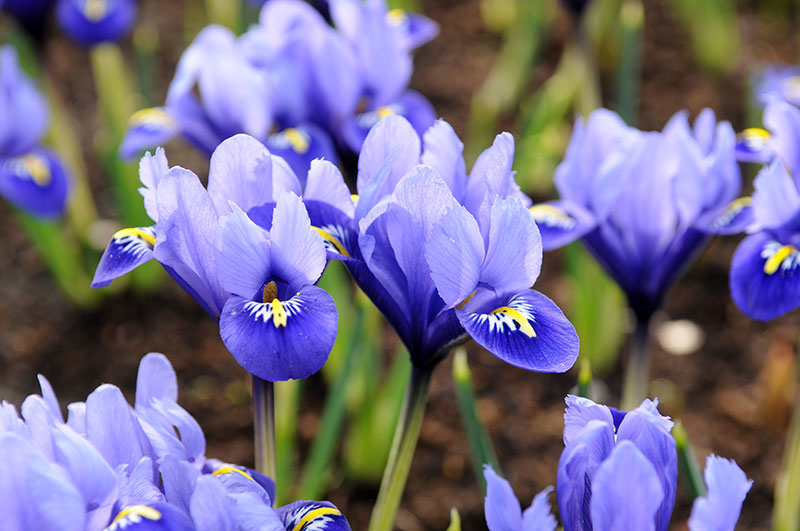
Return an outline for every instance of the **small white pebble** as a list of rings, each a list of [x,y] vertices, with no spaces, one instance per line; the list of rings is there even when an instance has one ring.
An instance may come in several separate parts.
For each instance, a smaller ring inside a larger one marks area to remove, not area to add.
[[[667,352],[674,355],[688,355],[700,349],[704,343],[705,337],[703,330],[694,322],[687,320],[676,320],[662,323],[656,330],[656,337],[662,349]]]

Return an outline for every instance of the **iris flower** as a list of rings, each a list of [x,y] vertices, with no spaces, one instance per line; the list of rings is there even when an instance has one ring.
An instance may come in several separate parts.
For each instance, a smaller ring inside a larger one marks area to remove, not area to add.
[[[324,229],[330,258],[342,259],[359,285],[391,323],[407,347],[415,367],[431,370],[453,343],[469,335],[493,354],[516,366],[544,372],[562,372],[569,369],[577,356],[578,340],[573,327],[550,299],[530,288],[538,277],[542,256],[541,238],[511,171],[514,146],[512,136],[506,133],[498,136],[494,144],[480,156],[467,179],[462,154],[463,146],[448,123],[440,120],[420,138],[410,123],[401,116],[386,116],[366,137],[359,159],[358,198],[352,214],[323,215],[310,205],[308,209],[314,225]]]
[[[0,123],[0,194],[17,207],[39,218],[53,218],[63,214],[68,196],[69,180],[65,167],[55,153],[41,146],[41,140],[48,126],[48,111],[46,102],[31,79],[24,73],[19,64],[16,50],[9,44],[0,48],[0,116],[4,116]]]
[[[335,27],[331,27],[317,10],[301,0],[275,0],[264,4],[258,23],[237,39],[228,29],[211,26],[202,31],[181,58],[164,107],[142,110],[131,117],[129,128],[120,150],[122,157],[131,158],[144,149],[163,144],[179,134],[208,154],[224,139],[237,133],[247,133],[263,141],[273,153],[284,157],[297,174],[305,174],[312,159],[321,158],[336,162],[335,142],[357,153],[370,126],[387,114],[404,114],[423,132],[434,120],[432,107],[421,95],[406,88],[412,70],[411,51],[436,35],[437,26],[424,17],[399,11],[388,11],[381,0],[367,2],[338,0],[329,5]]]
[[[321,368],[335,340],[337,321],[335,305],[329,294],[314,285],[325,267],[326,253],[324,243],[317,231],[312,229],[305,206],[298,196],[303,192],[300,182],[282,158],[273,156],[259,141],[245,135],[238,135],[223,142],[212,154],[208,188],[204,188],[195,174],[180,167],[169,168],[163,149],[141,159],[140,170],[145,208],[156,225],[122,230],[115,234],[100,261],[92,285],[101,288],[115,278],[154,258],[161,263],[168,272],[219,324],[223,342],[240,364],[252,374],[269,382],[309,376]],[[309,173],[304,195],[310,200],[320,196],[320,204],[327,204],[329,187],[324,181],[339,171],[329,162],[317,161]],[[269,208],[269,222],[261,228],[245,213],[255,207]]]
[[[739,244],[734,255],[729,278],[732,297],[741,311],[753,319],[768,320],[781,316],[800,306],[800,286],[794,273],[800,262],[800,225],[797,218],[800,213],[800,192],[796,181],[779,159],[761,170],[755,180],[755,192],[753,196],[753,208],[755,223],[747,237]]]
[[[737,199],[741,188],[741,176],[735,157],[735,135],[729,123],[716,121],[713,111],[705,109],[690,128],[685,112],[676,114],[661,132],[643,132],[625,125],[615,113],[607,110],[596,110],[585,124],[578,120],[565,159],[558,167],[554,180],[562,200],[534,206],[531,211],[540,228],[545,250],[554,249],[579,238],[626,293],[630,306],[640,322],[645,322],[660,305],[665,293],[711,235],[740,232],[749,222],[749,199]]]
[[[66,531],[117,530],[178,530],[182,531],[260,529],[275,531],[321,530],[340,531],[351,529],[341,512],[328,502],[300,501],[274,510],[272,504],[275,494],[272,480],[250,469],[205,458],[205,436],[194,418],[177,403],[178,387],[175,373],[165,355],[150,353],[140,362],[134,408],[128,405],[118,387],[104,383],[82,402],[69,404],[66,422],[54,391],[44,376],[39,377],[42,394],[29,396],[22,404],[20,418],[14,406],[5,402],[0,407],[0,451],[4,457],[0,485],[4,529],[19,531],[30,529],[62,529]]]
[[[139,111],[131,117],[128,130],[120,148],[122,158],[134,158],[141,150],[163,145],[175,136],[182,136],[209,156],[223,140],[238,133],[246,133],[266,143],[273,152],[286,158],[297,173],[304,175],[311,160],[322,157],[335,162],[336,154],[328,135],[315,124],[292,117],[277,96],[279,89],[296,96],[298,92],[297,81],[281,77],[279,67],[270,72],[249,61],[245,53],[251,39],[247,35],[238,39],[229,29],[219,26],[209,26],[200,32],[182,56],[168,90],[164,108],[150,108]],[[289,66],[294,57],[286,55],[281,66]]]
[[[596,530],[667,531],[674,503],[677,478],[677,457],[674,440],[670,433],[672,422],[658,413],[657,402],[644,401],[638,408],[628,413],[597,404],[586,398],[568,396],[564,435],[565,447],[559,463],[557,492],[559,509],[565,531]],[[712,455],[707,459],[705,473],[707,495],[695,500],[689,524],[690,531],[733,531],[746,495],[752,484],[735,463]],[[489,531],[526,531],[555,530],[556,522],[550,512],[547,500],[551,488],[547,488],[535,497],[530,507],[523,512],[508,482],[498,476],[487,466],[484,472],[487,482],[485,513]]]
[[[796,106],[800,105],[800,67],[794,65],[790,66],[784,65],[772,65],[753,76],[754,94],[759,106],[764,107],[776,102],[785,102]]]
[[[137,6],[135,0],[58,0],[56,7],[56,13],[59,24],[63,31],[74,41],[85,46],[90,46],[106,42],[116,42],[123,38],[130,30],[135,23]]]

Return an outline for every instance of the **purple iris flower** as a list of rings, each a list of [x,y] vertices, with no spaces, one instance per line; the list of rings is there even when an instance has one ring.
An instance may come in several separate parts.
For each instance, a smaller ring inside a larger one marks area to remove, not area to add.
[[[737,157],[740,161],[747,162],[768,163],[777,159],[781,160],[791,174],[796,175],[800,174],[800,149],[797,144],[800,139],[800,109],[786,102],[779,101],[768,104],[764,112],[763,119],[766,129],[756,128],[748,128],[740,134],[737,146]]]
[[[353,152],[358,152],[371,127],[387,115],[394,114],[404,116],[421,136],[434,122],[435,114],[431,105],[421,94],[407,89],[413,70],[412,51],[436,37],[438,33],[438,26],[432,21],[423,16],[398,9],[387,10],[385,0],[331,0],[329,4],[330,14],[335,26],[350,46],[356,59],[358,76],[361,81],[359,109],[341,127],[340,137]]]
[[[258,140],[241,134],[224,141],[212,154],[208,188],[204,188],[196,175],[180,167],[169,168],[163,149],[141,159],[140,170],[145,207],[155,226],[125,229],[114,235],[99,264],[92,285],[101,288],[115,278],[154,258],[219,323],[223,342],[239,363],[253,374],[265,380],[274,381],[307,377],[322,367],[335,340],[338,316],[331,296],[315,285],[326,263],[325,245],[317,230],[313,230],[301,195],[324,206],[337,201],[329,182],[343,179],[335,166],[325,161],[313,162],[304,187],[283,159],[272,155]],[[268,220],[260,227],[245,213],[258,207],[266,209]]]
[[[523,512],[519,503],[508,481],[497,475],[489,464],[484,466],[484,474],[487,484],[486,498],[484,503],[486,520],[489,531],[554,531],[557,527],[557,522],[550,509],[548,498],[553,489],[552,487],[546,488],[535,496],[530,506]]]
[[[50,383],[40,375],[42,394],[29,396],[21,406],[21,419],[13,405],[3,402],[0,406],[0,450],[4,457],[0,479],[0,507],[4,512],[3,528],[12,531],[33,529],[98,530],[184,531],[258,529],[273,531],[321,530],[344,531],[351,529],[339,509],[326,502],[301,501],[273,510],[274,489],[272,480],[250,469],[205,458],[205,441],[201,428],[190,414],[177,404],[178,387],[175,373],[166,357],[151,352],[142,359],[138,372],[135,408],[128,405],[118,387],[103,383],[85,401],[69,404],[66,422]]]
[[[55,153],[41,146],[40,142],[48,126],[48,111],[46,102],[31,79],[24,73],[19,64],[16,51],[10,44],[0,48],[0,116],[4,116],[0,124],[0,194],[16,206],[39,218],[55,218],[63,213],[68,196],[69,178],[65,167]]]
[[[716,121],[713,111],[704,109],[691,128],[685,113],[677,113],[661,132],[643,132],[627,126],[615,113],[604,109],[593,112],[585,124],[578,120],[565,159],[558,167],[554,180],[562,200],[534,206],[531,211],[540,228],[545,250],[554,249],[579,238],[626,293],[630,305],[640,322],[645,322],[660,304],[667,290],[711,235],[737,233],[750,223],[749,199],[737,199],[741,185],[740,173],[735,157],[735,135],[729,123]]]
[[[162,145],[174,137],[181,135],[203,152],[210,155],[223,140],[238,133],[246,133],[264,142],[274,154],[284,157],[297,174],[305,175],[311,160],[319,157],[336,162],[336,152],[328,134],[319,126],[292,112],[290,105],[303,108],[309,105],[305,99],[295,100],[303,94],[302,86],[298,88],[295,74],[304,70],[294,63],[292,55],[278,56],[282,63],[270,70],[248,59],[248,51],[254,46],[250,33],[238,39],[231,31],[221,26],[209,26],[200,32],[181,58],[169,88],[165,107],[144,109],[131,116],[128,130],[120,148],[122,158],[133,158],[142,150]],[[281,100],[283,94],[290,94],[294,101]],[[278,59],[263,57],[272,66]],[[279,66],[288,68],[291,75],[287,75]]]
[[[673,424],[670,419],[659,414],[656,401],[645,400],[638,408],[626,413],[596,404],[590,400],[569,395],[566,400],[568,407],[565,413],[564,448],[559,464],[557,483],[558,503],[565,531],[597,529],[651,529],[662,531],[667,529],[674,504],[677,479],[677,456],[674,440],[670,432]]]
[[[421,369],[432,368],[453,344],[469,335],[495,355],[516,366],[544,372],[563,372],[571,367],[578,353],[578,340],[574,329],[557,306],[541,293],[530,289],[539,274],[542,255],[541,241],[533,219],[528,213],[526,199],[512,178],[513,137],[506,133],[498,136],[494,144],[480,156],[467,179],[462,153],[463,146],[448,123],[439,121],[420,139],[412,125],[403,117],[390,115],[376,125],[365,140],[358,162],[358,198],[351,214],[308,204],[313,225],[319,227],[327,243],[329,258],[342,259],[359,285],[391,323],[407,347],[414,365]]]
[[[800,262],[800,221],[800,195],[796,178],[790,175],[782,162],[777,160],[761,170],[755,181],[755,192],[753,196],[753,209],[755,224],[746,238],[739,244],[733,257],[729,279],[732,297],[741,311],[753,319],[768,320],[778,317],[800,306],[800,286],[794,273]]]
[[[63,31],[74,41],[85,46],[90,46],[102,43],[119,41],[129,32],[135,23],[137,6],[136,0],[58,0],[56,7],[56,13],[59,24]]]
[[[667,530],[674,504],[677,479],[677,456],[674,440],[670,433],[673,423],[658,413],[657,402],[646,400],[637,408],[627,413],[595,403],[588,399],[569,395],[566,400],[564,440],[565,447],[559,463],[557,492],[559,509],[565,531]],[[705,475],[708,494],[696,500],[689,523],[690,531],[732,531],[738,519],[743,501],[752,483],[734,462],[711,456],[707,460]],[[550,487],[538,494],[529,508],[523,514],[509,484],[487,467],[484,472],[487,482],[485,508],[486,518],[490,531],[526,531],[555,529],[556,523],[550,512],[547,500]]]
[[[765,107],[772,103],[779,102],[785,102],[800,107],[800,66],[772,65],[753,76],[754,94],[757,104],[761,107]]]

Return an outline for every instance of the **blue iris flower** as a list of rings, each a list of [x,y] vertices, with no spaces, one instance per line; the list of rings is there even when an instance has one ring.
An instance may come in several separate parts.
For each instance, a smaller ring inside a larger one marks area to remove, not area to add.
[[[319,227],[328,246],[328,257],[342,260],[365,293],[371,298],[403,340],[416,367],[423,369],[434,367],[452,344],[468,335],[501,359],[520,367],[539,371],[562,372],[572,367],[578,352],[578,339],[573,328],[558,307],[544,295],[531,289],[541,269],[542,247],[536,224],[528,213],[526,199],[514,181],[512,167],[514,145],[512,136],[504,132],[479,158],[467,179],[462,153],[463,146],[448,123],[440,120],[420,138],[411,124],[401,116],[387,116],[372,129],[364,142],[358,163],[358,198],[351,212],[308,204],[313,225]]]
[[[323,206],[335,204],[343,194],[349,203],[349,192],[335,189],[336,178],[344,186],[338,169],[327,161],[313,161],[304,186],[282,158],[272,155],[259,141],[246,135],[238,135],[223,142],[212,155],[207,190],[194,173],[179,167],[169,168],[163,149],[141,159],[140,170],[145,207],[155,226],[124,229],[113,236],[99,264],[92,285],[98,288],[155,257],[173,277],[219,324],[223,342],[239,363],[255,376],[271,381],[308,377],[322,367],[335,340],[337,324],[336,308],[330,295],[315,285],[327,263],[325,245],[317,230],[312,228],[302,197]],[[260,215],[261,227],[246,212],[255,210]]]
[[[758,107],[765,107],[772,103],[779,102],[785,102],[800,107],[800,66],[794,65],[790,66],[784,65],[772,65],[753,75],[754,95]]]
[[[562,200],[534,206],[530,209],[540,228],[545,250],[554,249],[579,238],[623,289],[636,316],[643,323],[658,308],[667,290],[711,235],[738,233],[751,222],[749,199],[737,199],[741,185],[741,176],[735,157],[735,134],[727,122],[717,123],[713,111],[705,109],[690,128],[685,112],[676,114],[661,132],[643,132],[627,126],[615,113],[607,110],[594,111],[585,124],[581,119],[576,125],[565,159],[558,167],[554,180]]]
[[[35,529],[62,529],[66,531],[101,530],[173,531],[259,529],[272,531],[303,530],[349,531],[350,527],[338,508],[327,502],[300,501],[274,510],[272,504],[275,494],[272,480],[250,469],[205,458],[205,436],[194,418],[177,403],[178,390],[176,374],[165,356],[151,352],[140,361],[134,407],[129,406],[118,387],[104,383],[83,401],[69,404],[66,422],[54,391],[47,380],[40,375],[41,395],[31,395],[21,404],[21,419],[13,405],[3,402],[0,406],[0,451],[4,457],[0,479],[0,507],[4,513],[3,528],[12,531]]]
[[[116,42],[123,38],[131,29],[135,23],[137,6],[136,0],[58,0],[56,7],[56,15],[61,28],[73,41],[86,46],[90,46],[106,42]]]
[[[133,158],[142,150],[164,144],[175,136],[182,136],[209,156],[223,140],[238,133],[246,133],[264,142],[274,154],[284,156],[298,175],[305,175],[311,160],[319,157],[336,162],[336,152],[328,134],[319,126],[292,112],[288,102],[281,100],[281,95],[288,94],[295,99],[304,92],[292,74],[305,71],[294,63],[295,57],[288,53],[281,55],[272,50],[259,59],[267,65],[249,61],[248,55],[255,45],[251,33],[237,39],[229,29],[219,26],[209,26],[200,32],[182,56],[168,90],[165,107],[140,110],[131,117],[128,130],[120,148],[122,158]],[[303,108],[309,104],[304,100],[294,106]]]
[[[568,407],[565,413],[564,448],[559,464],[557,492],[559,509],[565,531],[667,530],[674,503],[677,478],[677,455],[671,434],[672,422],[658,413],[657,403],[646,400],[637,408],[627,413],[570,395],[566,400]],[[695,500],[689,524],[690,531],[733,531],[746,495],[752,484],[734,462],[710,455],[705,468],[706,496]],[[509,484],[487,466],[484,472],[487,482],[485,508],[486,520],[490,531],[530,531],[555,530],[556,522],[550,511],[547,500],[551,488],[547,488],[535,497],[530,507],[523,512]]]
[[[53,218],[62,214],[65,208],[69,186],[69,178],[65,167],[55,153],[41,146],[40,142],[48,126],[48,111],[46,102],[31,79],[24,73],[19,64],[16,51],[10,44],[0,48],[0,116],[4,116],[0,123],[0,194],[17,207],[39,218]]]
[[[434,37],[439,28],[425,17],[400,11],[388,11],[382,1],[367,2],[340,0],[329,4],[335,28],[308,3],[298,0],[274,0],[264,4],[258,23],[239,38],[225,28],[210,26],[202,31],[181,58],[163,108],[144,109],[131,117],[129,128],[120,150],[123,158],[131,158],[144,149],[162,144],[180,134],[209,155],[223,139],[238,133],[247,133],[263,141],[273,153],[282,156],[299,175],[304,175],[312,159],[321,158],[337,162],[334,142],[357,153],[369,128],[388,113],[408,116],[420,134],[434,122],[432,106],[420,94],[406,89],[412,70],[411,51]]]
[[[768,320],[778,317],[800,306],[800,283],[795,272],[800,262],[800,221],[800,193],[797,182],[779,159],[760,170],[755,181],[755,192],[753,196],[753,210],[755,223],[747,237],[739,244],[733,257],[729,279],[732,297],[741,311],[753,319]]]

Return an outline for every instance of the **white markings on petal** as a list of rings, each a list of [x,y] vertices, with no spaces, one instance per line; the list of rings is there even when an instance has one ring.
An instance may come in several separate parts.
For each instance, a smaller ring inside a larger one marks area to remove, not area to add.
[[[800,265],[800,252],[794,246],[788,245],[784,245],[779,242],[772,240],[767,243],[763,248],[760,256],[765,259],[763,270],[765,274],[772,275],[780,270],[782,275],[793,274],[791,271]]]
[[[486,314],[474,314],[472,318],[479,324],[484,326],[488,325],[490,333],[495,333],[504,334],[508,328],[508,333],[519,331],[529,337],[535,337],[536,334],[533,328],[535,321],[533,305],[523,297],[516,296],[509,301],[508,305],[496,309],[490,313]]]

